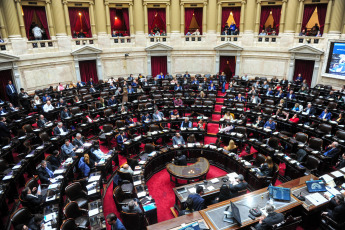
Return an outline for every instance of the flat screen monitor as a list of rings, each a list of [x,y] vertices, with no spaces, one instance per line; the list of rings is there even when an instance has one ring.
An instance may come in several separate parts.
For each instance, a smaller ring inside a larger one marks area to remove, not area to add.
[[[326,73],[337,75],[345,76],[345,43],[341,42],[332,42],[330,45],[329,54],[326,71]]]
[[[179,229],[180,230],[200,230],[200,227],[198,222],[194,222],[196,223],[193,223]]]
[[[312,193],[315,192],[323,192],[327,191],[325,186],[325,182],[322,180],[314,180],[310,181],[306,181],[306,185],[307,185],[308,192]]]
[[[234,218],[239,225],[240,226],[242,225],[241,220],[241,218],[240,213],[238,208],[235,204],[230,201],[230,204],[233,218],[233,220]]]
[[[291,189],[287,188],[271,186],[269,186],[269,196],[274,199],[277,200],[286,201],[290,201],[291,199]]]

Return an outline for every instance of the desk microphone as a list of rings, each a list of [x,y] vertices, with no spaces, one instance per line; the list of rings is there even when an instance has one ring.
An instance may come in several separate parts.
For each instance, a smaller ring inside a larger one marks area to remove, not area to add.
[[[304,201],[305,201],[305,197],[300,194],[302,193],[301,191],[299,195],[296,196],[299,200]]]

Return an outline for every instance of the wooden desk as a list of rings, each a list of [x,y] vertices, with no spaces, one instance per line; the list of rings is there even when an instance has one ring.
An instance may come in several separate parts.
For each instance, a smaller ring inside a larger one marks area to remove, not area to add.
[[[199,212],[194,212],[190,214],[189,214],[176,218],[175,218],[162,222],[152,225],[147,226],[147,230],[160,230],[165,229],[163,230],[173,229],[178,227],[182,225],[181,224],[185,223],[186,224],[201,220],[203,220],[203,218],[200,214]]]
[[[208,160],[206,158],[200,157],[199,157],[196,162],[196,163],[186,166],[178,166],[174,164],[170,163],[166,166],[167,170],[170,175],[171,182],[172,180],[173,182],[172,177],[175,177],[175,184],[177,184],[177,179],[186,180],[189,184],[190,180],[206,178],[206,174],[208,173],[210,165]]]

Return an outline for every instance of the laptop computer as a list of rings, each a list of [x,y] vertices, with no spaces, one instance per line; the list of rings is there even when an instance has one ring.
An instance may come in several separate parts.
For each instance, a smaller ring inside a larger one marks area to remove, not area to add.
[[[318,192],[323,192],[327,191],[325,185],[326,185],[324,181],[322,180],[313,180],[311,181],[306,181],[307,189],[309,193]]]

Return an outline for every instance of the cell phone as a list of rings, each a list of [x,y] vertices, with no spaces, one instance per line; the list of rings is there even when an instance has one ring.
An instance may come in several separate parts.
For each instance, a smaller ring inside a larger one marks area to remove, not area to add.
[[[250,214],[247,216],[253,220],[255,220],[255,217],[251,214]]]

